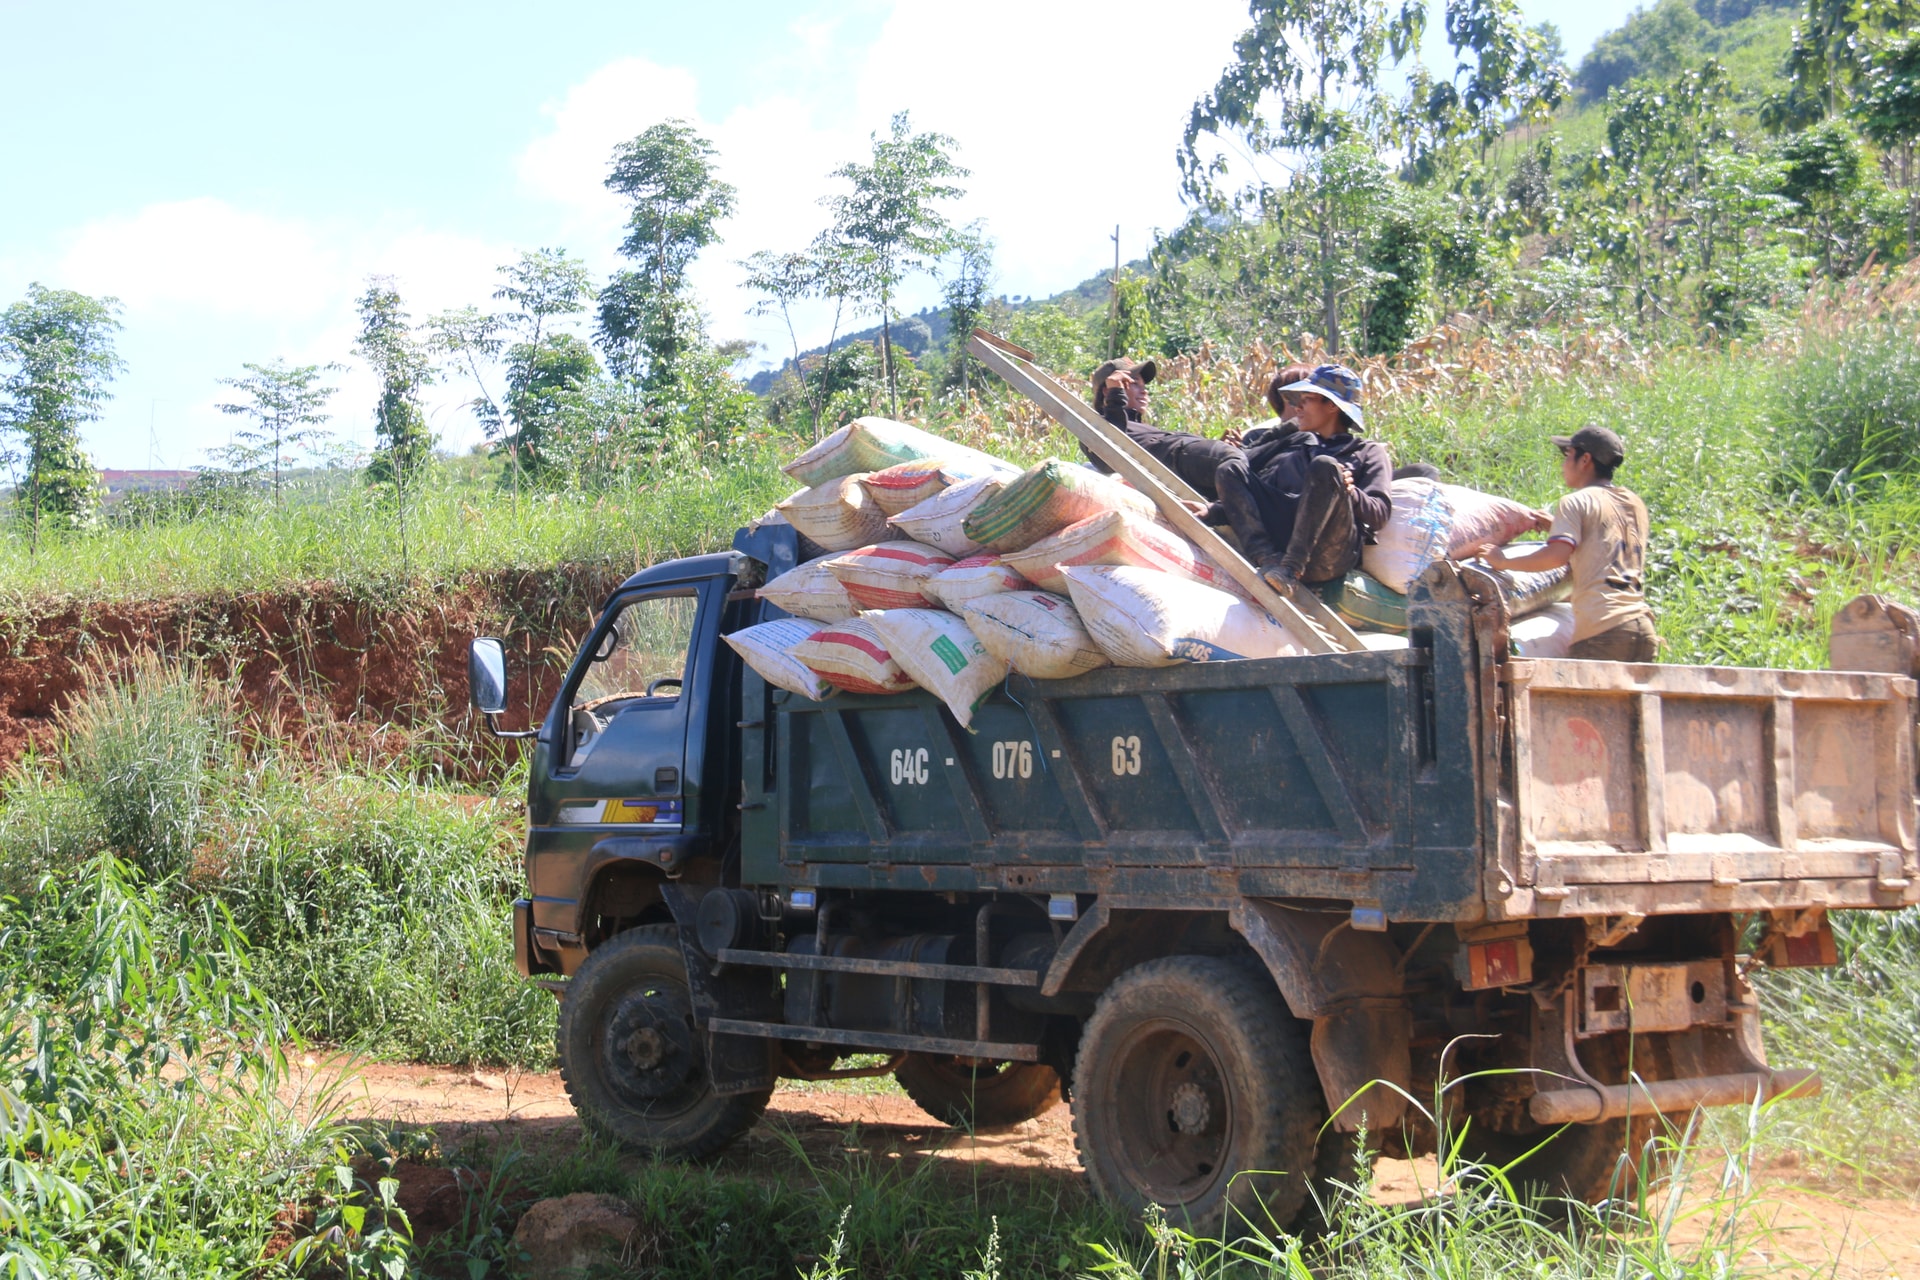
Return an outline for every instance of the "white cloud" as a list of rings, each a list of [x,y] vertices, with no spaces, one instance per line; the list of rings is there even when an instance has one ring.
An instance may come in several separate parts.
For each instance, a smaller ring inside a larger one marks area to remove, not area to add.
[[[58,263],[59,277],[82,291],[116,295],[131,309],[182,306],[228,314],[286,318],[310,314],[334,296],[339,257],[301,224],[239,209],[217,198],[201,198],[148,205],[129,216],[102,218],[81,226]]]
[[[663,67],[645,58],[622,58],[597,70],[584,81],[570,88],[561,100],[542,109],[551,122],[550,129],[526,147],[515,161],[521,182],[537,194],[571,207],[589,225],[617,225],[620,220],[619,200],[603,186],[613,149],[649,126],[670,117],[697,119],[697,83],[693,73],[683,68]]]
[[[773,87],[714,119],[698,111],[699,88],[690,72],[628,57],[602,67],[545,110],[550,128],[520,154],[516,171],[529,190],[569,208],[578,235],[609,245],[621,220],[618,205],[600,184],[613,146],[670,115],[686,118],[715,144],[722,174],[740,192],[736,214],[721,227],[725,241],[697,262],[692,277],[719,333],[761,340],[776,359],[787,351],[786,333],[777,321],[746,316],[754,298],[740,287],[737,260],[758,249],[803,248],[828,218],[819,201],[838,186],[827,173],[868,153],[870,132],[884,131],[895,111],[909,110],[915,127],[951,134],[971,175],[957,218],[983,218],[997,242],[1000,288],[1016,294],[1054,293],[1110,263],[1112,228],[1120,223],[1122,253],[1130,259],[1144,254],[1153,228],[1168,229],[1184,216],[1174,186],[1174,152],[1191,103],[1213,83],[1246,19],[1243,6],[1221,0],[1186,8],[1177,22],[1140,0],[979,0],[962,23],[935,6],[896,3],[868,45],[828,75],[782,75],[781,85],[805,85],[806,93]],[[795,47],[825,57],[841,33],[831,24],[797,23],[792,28]],[[805,343],[824,340],[828,316],[818,307],[807,309]],[[901,301],[910,310],[935,300],[938,286],[922,279]]]

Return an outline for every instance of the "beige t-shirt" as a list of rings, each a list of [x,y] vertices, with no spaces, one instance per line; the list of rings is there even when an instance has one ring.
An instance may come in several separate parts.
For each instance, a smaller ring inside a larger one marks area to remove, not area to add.
[[[1644,597],[1644,563],[1649,524],[1645,503],[1630,490],[1611,484],[1596,484],[1570,493],[1557,502],[1547,540],[1571,541],[1574,548],[1570,564],[1576,643],[1650,613]]]

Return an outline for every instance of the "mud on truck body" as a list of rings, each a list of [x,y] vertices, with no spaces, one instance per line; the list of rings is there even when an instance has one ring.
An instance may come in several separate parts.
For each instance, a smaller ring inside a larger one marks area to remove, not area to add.
[[[637,573],[613,594],[532,740],[526,894],[512,915],[519,970],[560,996],[559,1052],[571,1098],[591,1130],[660,1155],[708,1156],[753,1125],[779,1078],[890,1072],[935,1119],[980,1128],[1021,1122],[1066,1097],[1082,1162],[1095,1190],[1120,1206],[1216,1227],[1231,1208],[1295,1220],[1315,1178],[1351,1167],[1359,1127],[1388,1152],[1432,1150],[1436,1095],[1471,1155],[1517,1164],[1510,1176],[1553,1193],[1600,1199],[1657,1115],[1818,1089],[1816,1078],[1767,1063],[1748,966],[1833,963],[1828,911],[1916,902],[1913,680],[1898,675],[1550,661],[1510,657],[1501,592],[1474,569],[1438,564],[1412,590],[1408,649],[1097,671],[1066,681],[1012,680],[979,708],[970,734],[928,693],[808,700],[768,687],[719,637],[779,614],[752,589],[796,560],[791,528],[742,529],[732,551],[672,561]],[[501,646],[481,639],[472,654],[475,707],[493,717],[506,705]]]

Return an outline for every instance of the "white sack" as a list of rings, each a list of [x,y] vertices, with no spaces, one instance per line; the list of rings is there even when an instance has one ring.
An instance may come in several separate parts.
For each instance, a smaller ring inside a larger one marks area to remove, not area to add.
[[[1037,590],[1014,590],[984,597],[967,605],[961,614],[989,652],[1009,663],[1014,671],[1035,679],[1062,679],[1110,665],[1110,661],[1088,633],[1071,601],[1066,596]]]
[[[1087,632],[1117,666],[1156,667],[1179,663],[1299,655],[1309,652],[1284,627],[1261,610],[1224,592],[1171,574],[1127,566],[1095,566],[1063,569],[1073,601]]]
[[[938,548],[957,557],[968,557],[980,553],[983,548],[965,536],[963,525],[974,509],[999,493],[1006,483],[1002,476],[991,476],[956,484],[893,517],[890,525],[904,536],[920,543]]]
[[[872,500],[856,476],[844,476],[810,488],[777,505],[776,509],[804,536],[826,551],[846,551],[878,542],[885,537],[887,516]]]
[[[823,622],[835,622],[854,617],[858,611],[847,596],[845,589],[827,566],[840,552],[808,561],[776,577],[759,589],[758,596],[791,615]]]
[[[748,666],[770,684],[816,701],[824,699],[835,691],[832,685],[792,655],[793,647],[812,638],[822,624],[809,619],[787,618],[755,625],[723,637]]]
[[[941,609],[904,608],[862,614],[881,638],[893,658],[914,682],[944,701],[961,727],[970,727],[975,709],[1007,675],[1008,662],[991,654],[962,619]]]

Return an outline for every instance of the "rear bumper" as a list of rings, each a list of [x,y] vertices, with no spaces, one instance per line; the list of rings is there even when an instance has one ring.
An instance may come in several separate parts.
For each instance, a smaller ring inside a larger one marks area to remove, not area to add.
[[[1691,1111],[1694,1107],[1761,1103],[1781,1096],[1810,1097],[1822,1092],[1822,1080],[1811,1070],[1767,1070],[1674,1080],[1638,1081],[1621,1085],[1587,1085],[1535,1094],[1529,1103],[1532,1118],[1540,1124],[1597,1123],[1629,1116]]]

